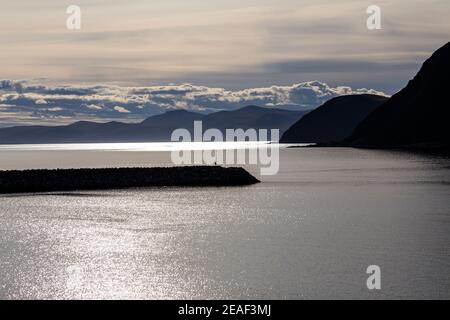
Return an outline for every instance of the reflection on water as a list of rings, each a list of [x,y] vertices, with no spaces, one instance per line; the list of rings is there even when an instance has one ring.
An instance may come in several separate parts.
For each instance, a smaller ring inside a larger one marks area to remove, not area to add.
[[[263,149],[266,153],[268,142],[212,142],[172,143],[168,142],[162,143],[114,143],[92,144],[53,144],[31,145],[0,145],[0,170],[57,168],[114,167],[151,166],[172,166],[171,152],[185,151],[198,150],[212,151],[217,150],[259,150]],[[222,162],[218,158],[218,163]],[[309,144],[301,144],[305,146]]]
[[[0,299],[27,298],[105,298],[161,299],[176,298],[402,298],[450,298],[450,213],[449,209],[450,181],[449,160],[444,158],[434,158],[405,153],[346,149],[281,149],[281,172],[275,176],[263,177],[263,183],[254,186],[231,188],[153,188],[140,190],[104,191],[0,196]],[[57,167],[66,159],[81,166],[133,165],[165,164],[170,158],[166,152],[56,150],[1,150],[0,168],[13,168],[14,153],[16,167],[23,168],[29,160],[19,160],[20,155],[35,156],[35,167]],[[382,269],[382,291],[370,293],[366,287],[366,267],[375,264]]]
[[[265,141],[243,141],[241,142],[191,142],[187,143],[183,142],[140,143],[103,143],[81,144],[38,144],[28,145],[24,144],[20,145],[0,145],[0,152],[13,151],[96,151],[135,151],[146,152],[189,150],[220,150],[231,149],[256,148],[260,146],[269,144]],[[296,146],[306,146],[309,144],[296,144]]]

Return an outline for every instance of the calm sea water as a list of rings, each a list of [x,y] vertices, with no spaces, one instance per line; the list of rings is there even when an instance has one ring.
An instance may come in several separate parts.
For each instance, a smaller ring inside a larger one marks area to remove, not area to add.
[[[34,298],[43,299],[63,298],[140,299],[219,299],[406,298],[450,298],[450,163],[448,159],[407,153],[348,149],[283,149],[281,153],[281,169],[279,175],[261,178],[263,182],[255,186],[227,188],[155,188],[132,190],[80,192],[0,196],[0,299]],[[0,147],[0,169],[166,165],[171,163],[166,147],[126,145],[110,146],[40,146]],[[366,288],[366,270],[369,265],[379,265],[382,272],[382,289],[373,293]],[[257,168],[248,167],[256,175]]]

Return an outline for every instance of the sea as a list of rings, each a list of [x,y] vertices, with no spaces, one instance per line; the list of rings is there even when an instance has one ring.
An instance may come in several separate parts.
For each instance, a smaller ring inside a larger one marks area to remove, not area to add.
[[[280,144],[278,175],[262,176],[257,165],[244,166],[262,182],[246,187],[177,187],[0,195],[0,299],[450,299],[450,158],[400,151],[387,151],[344,148],[294,148]],[[132,144],[19,145],[0,146],[0,170],[18,170],[42,168],[56,168],[172,166],[171,151],[207,148],[211,145],[185,145],[166,143]],[[377,266],[380,288],[369,287],[371,266]]]

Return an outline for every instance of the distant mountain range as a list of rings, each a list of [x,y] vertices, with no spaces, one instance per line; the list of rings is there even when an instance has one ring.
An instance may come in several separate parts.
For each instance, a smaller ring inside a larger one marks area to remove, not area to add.
[[[341,141],[349,136],[360,122],[389,98],[383,96],[363,94],[365,95],[354,95],[342,96],[331,99],[323,105],[312,111],[303,117],[290,128],[286,131],[281,140],[282,143],[329,143]]]
[[[170,111],[163,114],[151,117],[140,123],[130,124],[118,122],[99,123],[82,121],[65,126],[20,126],[0,129],[0,144],[32,144],[55,143],[86,143],[129,142],[166,142],[171,140],[171,134],[175,129],[184,128],[192,132],[194,120],[203,120],[203,130],[210,128],[216,128],[224,132],[225,129],[280,129],[280,135],[299,119],[309,111],[291,111],[282,109],[248,106],[234,111],[222,111],[206,115],[182,110]]]
[[[450,147],[450,101],[448,91],[450,87],[450,41],[433,54],[423,65],[421,69],[414,79],[409,82],[407,86],[379,107],[360,123],[346,143],[352,146],[380,148],[405,147],[446,148]]]

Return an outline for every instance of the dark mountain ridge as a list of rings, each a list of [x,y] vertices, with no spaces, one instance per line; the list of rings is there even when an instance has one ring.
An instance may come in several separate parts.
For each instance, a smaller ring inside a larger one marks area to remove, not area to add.
[[[365,94],[363,95],[356,95],[340,96],[332,99],[316,109],[307,114],[286,131],[281,140],[282,143],[329,143],[341,141],[349,136],[360,122],[369,114],[389,99],[383,96]]]
[[[408,147],[421,147],[448,148],[450,144],[450,126],[448,122],[450,114],[450,102],[447,91],[450,85],[450,41],[434,53],[424,64],[414,79],[409,82],[407,86],[374,111],[357,126],[350,138],[344,142],[349,145],[360,147],[385,148]]]
[[[170,111],[160,115],[153,116],[139,123],[128,123],[114,122],[100,123],[85,121],[80,121],[64,126],[23,126],[4,128],[0,128],[0,144],[29,144],[62,143],[142,142],[165,142],[170,141],[172,132],[179,128],[184,128],[193,133],[193,122],[200,119],[203,123],[203,129],[216,128],[222,131],[226,129],[246,129],[250,128],[261,129],[280,129],[280,135],[308,111],[291,111],[280,109],[249,106],[237,110],[229,111],[222,111],[206,115],[194,112],[183,110]]]

